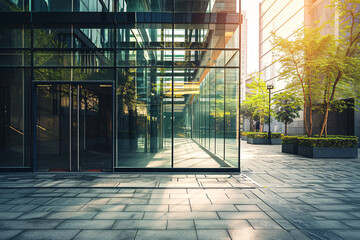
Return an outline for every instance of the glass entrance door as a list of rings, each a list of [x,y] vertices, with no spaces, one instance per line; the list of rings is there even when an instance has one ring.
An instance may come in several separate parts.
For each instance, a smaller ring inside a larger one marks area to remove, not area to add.
[[[35,165],[37,171],[112,171],[113,164],[112,131],[113,131],[112,124],[112,85],[100,84],[94,84],[40,84],[36,85],[36,107],[35,111],[36,121]]]

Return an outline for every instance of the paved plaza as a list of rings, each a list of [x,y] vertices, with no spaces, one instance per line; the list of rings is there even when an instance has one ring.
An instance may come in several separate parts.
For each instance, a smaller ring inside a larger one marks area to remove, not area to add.
[[[0,173],[0,239],[103,239],[155,239],[192,239],[207,240],[286,239],[360,239],[360,159],[309,159],[294,155],[281,153],[281,146],[263,146],[249,145],[243,142],[241,151],[242,163],[242,174],[234,173],[193,173],[175,174],[153,173],[110,174],[92,173],[83,174],[71,173]]]

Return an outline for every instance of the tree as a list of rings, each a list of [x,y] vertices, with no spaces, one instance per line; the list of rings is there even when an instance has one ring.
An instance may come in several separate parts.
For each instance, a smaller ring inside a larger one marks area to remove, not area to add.
[[[331,46],[333,36],[329,35],[322,36],[321,33],[322,27],[316,27],[312,28],[303,28],[297,31],[292,39],[280,37],[273,33],[273,45],[278,52],[279,62],[282,66],[279,72],[279,79],[287,82],[286,90],[293,93],[301,93],[304,103],[303,113],[304,115],[304,123],[307,135],[310,136],[312,135],[313,122],[312,121],[313,109],[314,98],[319,91],[319,79],[315,77],[315,73],[319,68],[320,60],[326,58],[326,54]]]
[[[269,106],[267,89],[265,81],[259,77],[255,77],[254,75],[251,75],[252,81],[253,82],[246,85],[251,89],[251,94],[247,95],[246,99],[243,104],[250,106],[252,111],[252,117],[253,119],[258,117],[260,122],[260,132],[264,131],[263,130],[263,126],[265,121],[265,115],[269,115]]]
[[[323,81],[323,87],[324,116],[319,137],[321,137],[324,133],[327,138],[327,125],[329,113],[332,108],[339,109],[341,111],[348,106],[340,100],[344,98],[355,98],[358,93],[354,88],[360,84],[360,31],[360,13],[359,8],[360,4],[360,0],[349,0],[337,1],[333,0],[330,6],[333,10],[334,14],[332,20],[326,23],[332,25],[338,24],[339,28],[339,35],[337,39],[333,38],[332,46],[327,54],[327,57],[321,62],[319,70]]]
[[[254,110],[250,102],[245,101],[241,104],[240,113],[244,118],[244,119],[248,119],[250,123],[250,131],[253,132],[255,131],[254,119],[253,114]]]
[[[292,93],[285,91],[274,95],[274,99],[273,97],[275,108],[274,106],[275,115],[275,119],[285,124],[285,135],[287,135],[288,129],[288,124],[292,123],[295,119],[300,117],[299,113],[302,109],[301,106],[303,103],[302,99],[297,96],[294,96]]]
[[[315,108],[324,113],[324,117],[320,133],[320,138],[324,133],[327,137],[327,126],[328,116],[330,111],[341,111],[348,106],[340,99],[350,98],[354,98],[358,92],[360,69],[359,51],[360,49],[360,19],[359,10],[360,0],[349,0],[337,1],[333,0],[330,6],[334,11],[334,15],[332,19],[320,25],[316,23],[311,27],[301,29],[296,33],[294,38],[288,39],[274,35],[273,45],[280,54],[279,61],[283,68],[279,71],[280,79],[284,79],[288,80],[288,84],[287,89],[294,90],[301,89],[304,101],[304,121],[306,132],[308,136],[312,136],[312,113]],[[330,25],[338,25],[339,32],[338,36],[334,33],[324,34],[324,30]]]

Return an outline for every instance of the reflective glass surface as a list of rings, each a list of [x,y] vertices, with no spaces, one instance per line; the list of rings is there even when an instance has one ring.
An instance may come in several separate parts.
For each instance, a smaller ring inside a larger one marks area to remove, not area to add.
[[[30,78],[30,73],[24,69],[19,68],[11,69],[2,68],[0,71],[0,142],[0,167],[24,167],[29,166],[28,158],[24,155],[25,139],[25,130],[26,124],[24,120],[25,111],[24,107],[25,103],[24,93],[26,84],[30,83],[29,76]]]
[[[112,171],[112,85],[106,84],[38,84],[36,88],[36,149],[37,171]]]
[[[36,170],[43,171],[111,171],[113,166],[117,168],[190,168],[194,169],[215,168],[238,168],[238,125],[240,118],[238,114],[239,62],[239,35],[235,0],[194,0],[161,0],[157,1],[113,0],[34,0],[32,19],[27,25],[10,25],[0,29],[0,52],[1,86],[6,89],[1,100],[6,107],[4,114],[1,151],[14,157],[16,164],[6,161],[0,166],[30,166],[26,161],[33,157]],[[9,100],[12,109],[21,107],[23,112],[7,112]],[[19,7],[21,1],[5,0]],[[15,133],[24,134],[22,142]],[[11,68],[11,74],[4,71]],[[30,134],[35,129],[36,136]],[[89,14],[78,12],[94,12]],[[12,129],[8,123],[10,118]]]

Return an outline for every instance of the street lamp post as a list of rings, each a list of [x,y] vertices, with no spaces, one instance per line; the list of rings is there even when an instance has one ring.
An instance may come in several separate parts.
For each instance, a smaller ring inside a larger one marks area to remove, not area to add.
[[[269,123],[268,138],[268,143],[269,145],[273,144],[271,142],[271,125],[270,127],[271,121],[271,113],[270,115],[271,107],[271,89],[275,88],[274,87],[273,85],[269,84],[268,83],[267,88],[269,91],[269,114],[268,119]]]

